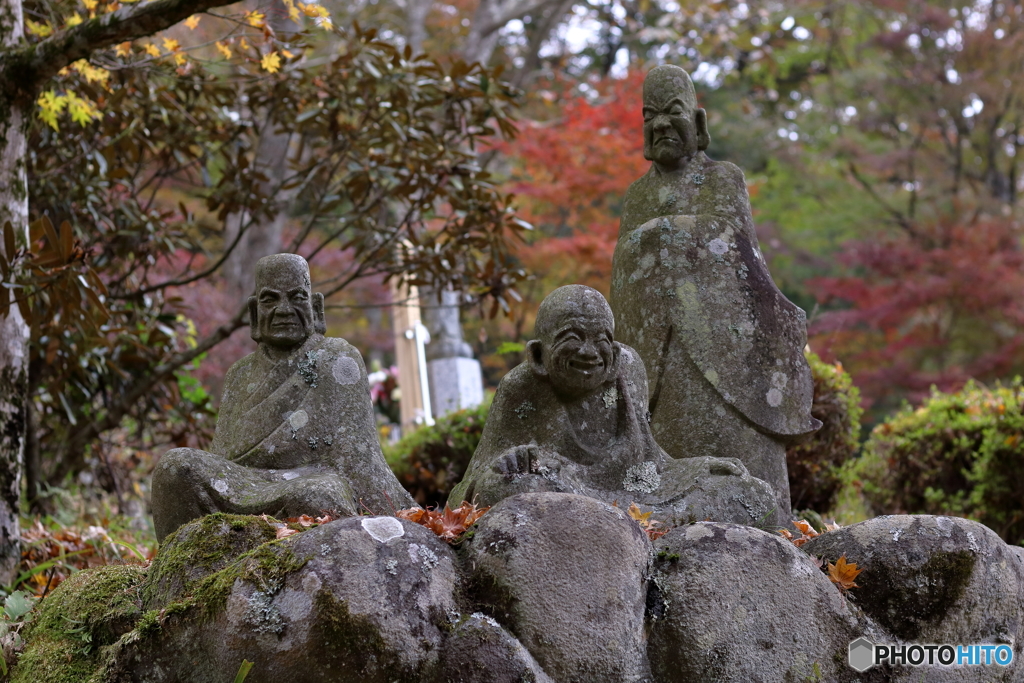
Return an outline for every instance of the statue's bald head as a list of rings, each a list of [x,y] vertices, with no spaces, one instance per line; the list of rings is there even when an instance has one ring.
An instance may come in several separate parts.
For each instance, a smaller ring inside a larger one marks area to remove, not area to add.
[[[249,300],[251,336],[258,343],[287,348],[300,344],[312,334],[326,332],[322,294],[312,294],[308,262],[298,254],[275,254],[258,259],[255,268],[255,294]]]
[[[581,397],[596,391],[615,378],[618,350],[613,340],[614,318],[608,303],[599,291],[580,285],[570,285],[556,289],[544,299],[538,311],[535,327],[535,339],[527,343],[527,358],[536,376],[548,380],[558,394]]]
[[[535,336],[542,340],[549,340],[567,320],[574,318],[586,318],[605,322],[610,332],[614,334],[614,318],[611,308],[602,294],[593,288],[583,285],[568,285],[557,288],[544,299],[539,308],[535,324]]]
[[[643,85],[644,149],[645,158],[653,161],[663,171],[673,171],[687,163],[700,151],[707,149],[710,143],[705,110],[699,108],[693,83],[685,70],[675,65],[661,65],[649,70]]]
[[[643,86],[643,96],[644,104],[665,102],[675,96],[681,96],[691,109],[697,109],[697,101],[694,86],[688,73],[680,67],[673,65],[659,65],[650,70],[645,78]]]
[[[283,283],[293,286],[300,284],[305,287],[308,293],[311,293],[311,283],[308,262],[299,254],[282,253],[266,256],[258,260],[255,267],[255,283],[257,295],[263,286],[279,285]]]

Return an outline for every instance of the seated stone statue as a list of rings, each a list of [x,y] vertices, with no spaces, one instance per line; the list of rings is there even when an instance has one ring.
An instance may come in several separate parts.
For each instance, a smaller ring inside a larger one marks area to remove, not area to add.
[[[536,339],[527,344],[527,360],[512,370],[500,383],[487,419],[483,435],[462,482],[454,488],[448,502],[452,507],[465,500],[488,506],[512,495],[529,492],[569,492],[628,506],[632,501],[657,511],[656,518],[673,524],[705,519],[750,524],[772,520],[776,508],[773,491],[765,482],[751,477],[740,461],[733,458],[699,457],[676,460],[668,457],[655,441],[648,424],[646,374],[640,356],[631,348],[613,341],[614,319],[610,308],[600,292],[580,284],[557,288],[542,302],[536,318]]]
[[[210,452],[189,448],[172,449],[162,457],[153,476],[152,509],[159,540],[186,522],[216,512],[294,516],[332,511],[347,516],[366,508],[379,514],[416,505],[385,463],[377,437],[366,372],[359,352],[343,339],[326,337],[322,294],[312,294],[308,265],[300,255],[278,254],[260,259],[256,265],[256,295],[248,299],[252,337],[259,345],[258,350],[235,363],[226,376],[216,432]]]

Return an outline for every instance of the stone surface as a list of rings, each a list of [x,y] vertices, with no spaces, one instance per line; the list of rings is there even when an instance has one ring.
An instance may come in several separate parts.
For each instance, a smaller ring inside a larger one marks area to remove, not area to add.
[[[814,384],[803,351],[806,341],[805,312],[787,300],[774,284],[757,244],[744,175],[733,163],[711,161],[703,151],[709,143],[705,112],[697,107],[692,84],[686,72],[675,66],[660,66],[650,71],[644,83],[645,157],[653,161],[651,169],[627,190],[613,265],[611,303],[617,319],[619,340],[635,348],[645,363],[650,388],[651,424],[655,439],[672,457],[713,456],[740,458],[752,474],[775,487],[779,508],[788,514],[790,505],[785,456],[786,441],[815,431],[821,424],[810,415]]]
[[[355,514],[365,506],[377,513],[415,505],[385,463],[378,440],[365,370],[359,351],[342,339],[323,337],[323,297],[310,292],[308,265],[299,255],[281,254],[263,258],[257,265],[257,295],[249,299],[253,337],[260,349],[235,363],[226,376],[215,438],[209,452],[184,448],[171,450],[163,456],[154,473],[152,506],[157,535],[161,539],[187,521],[216,512],[293,516],[331,511],[341,514]]]
[[[505,499],[481,519],[464,550],[476,601],[491,611],[491,616],[512,631],[552,679],[564,683],[627,683],[652,681],[645,655],[644,610],[647,576],[650,569],[651,547],[645,533],[622,510],[583,496],[538,492]]]
[[[885,630],[902,641],[922,643],[1001,643],[1013,645],[1015,662],[1020,660],[1024,643],[1024,576],[1020,553],[1008,546],[991,530],[977,522],[960,518],[919,515],[897,515],[880,517],[819,536],[802,546],[809,554],[832,561],[843,555],[863,570],[856,580],[859,587],[855,592],[860,607]]]
[[[459,623],[448,637],[442,657],[443,663],[439,680],[445,683],[553,683],[552,679],[545,674],[536,661],[521,643],[492,618],[480,613],[475,613]]]
[[[128,646],[119,656],[117,667],[135,680],[217,682],[232,681],[243,658],[255,664],[246,683],[290,681],[345,683],[390,683],[394,681],[435,681],[447,632],[460,617],[454,593],[459,583],[454,552],[431,532],[420,526],[393,518],[352,518],[332,522],[260,547],[256,552],[242,556],[205,585],[195,586],[191,605],[177,610],[158,629]]]
[[[655,542],[655,571],[647,606],[651,621],[648,654],[657,681],[678,681],[774,683],[813,681],[883,681],[880,670],[860,676],[846,665],[848,643],[862,635],[880,635],[813,562],[808,555],[778,535],[743,526],[715,523],[699,523],[674,529]],[[815,678],[815,664],[821,677]]]
[[[480,363],[476,359],[463,357],[435,359],[427,362],[427,371],[431,397],[431,405],[435,416],[442,416],[449,412],[479,405],[484,400],[483,381]]]
[[[776,504],[772,487],[750,475],[739,460],[704,457],[677,460],[668,458],[654,439],[647,421],[647,384],[643,364],[635,350],[614,341],[614,319],[602,294],[588,287],[573,285],[557,289],[544,300],[538,313],[536,336],[527,346],[528,360],[506,375],[497,389],[480,442],[462,482],[454,488],[448,502],[454,507],[463,500],[472,500],[488,506],[517,493],[552,491],[585,495],[609,502],[638,503],[664,523],[682,523],[708,519],[757,525],[772,519]]]

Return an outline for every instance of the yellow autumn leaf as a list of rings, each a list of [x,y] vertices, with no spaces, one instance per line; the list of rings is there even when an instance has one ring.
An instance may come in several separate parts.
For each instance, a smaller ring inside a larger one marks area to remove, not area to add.
[[[320,27],[327,31],[331,31],[334,28],[332,20],[329,18],[323,18],[316,20]]]
[[[285,57],[289,59],[293,58],[296,55],[290,51],[282,48],[281,53]]]
[[[265,55],[264,55],[261,61],[261,65],[263,69],[271,73],[276,73],[280,68],[281,60],[277,52],[271,52]]]
[[[36,23],[30,19],[26,19],[25,23],[27,30],[32,34],[44,38],[52,34],[54,29],[47,23]]]
[[[643,525],[643,523],[648,521],[653,513],[653,511],[643,513],[638,505],[634,501],[628,509],[628,513],[631,518]]]
[[[177,51],[180,47],[179,43],[176,39],[168,38],[163,38],[163,48],[169,52],[173,52]]]
[[[87,60],[81,59],[70,65],[81,74],[89,83],[99,83],[105,85],[109,79],[110,73],[105,69],[91,65]]]
[[[150,43],[146,46],[145,50],[148,54],[154,57],[159,57],[161,54],[158,47],[154,43]]]
[[[265,15],[255,10],[248,13],[245,17],[246,22],[251,26],[259,28],[263,26]]]
[[[250,46],[249,45],[244,37],[240,38],[238,46],[240,50],[248,50]]]
[[[230,59],[232,55],[231,49],[225,44],[219,41],[215,43],[217,49],[222,55],[226,59]]]
[[[66,27],[70,28],[78,25],[82,23],[83,21],[82,17],[76,12],[67,19],[66,23]]]
[[[131,41],[126,41],[116,46],[115,50],[115,54],[120,57],[128,57],[131,53]]]
[[[89,124],[91,120],[101,118],[101,114],[92,101],[86,98],[81,97],[70,91],[66,94],[68,111],[74,121],[78,123],[83,127]]]
[[[60,129],[57,123],[57,118],[67,105],[68,101],[66,97],[61,95],[57,95],[52,89],[41,94],[37,101],[39,108],[38,117],[43,121],[52,127],[55,131]]]
[[[288,8],[288,14],[291,21],[298,23],[300,19],[301,15],[299,10],[294,4],[290,4]]]
[[[98,0],[82,0],[84,6],[91,12],[95,11],[98,5]]]
[[[198,25],[200,21],[200,17],[197,13],[197,15],[193,15],[186,19],[184,23],[190,30],[194,30]]]
[[[321,5],[314,3],[305,4],[300,2],[299,6],[308,17],[318,18],[316,17],[325,18],[329,17],[329,12]]]
[[[180,66],[184,64],[187,60],[187,55],[183,52],[176,52],[174,55],[174,61],[176,65]]]
[[[843,591],[856,587],[860,587],[853,581],[863,570],[857,568],[857,564],[847,562],[844,554],[834,563],[828,562],[828,571],[829,579],[839,587]]]

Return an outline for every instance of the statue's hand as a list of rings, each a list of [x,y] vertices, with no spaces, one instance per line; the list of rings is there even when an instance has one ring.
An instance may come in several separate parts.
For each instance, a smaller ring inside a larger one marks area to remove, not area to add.
[[[494,471],[509,477],[535,472],[538,459],[537,447],[533,445],[522,445],[511,448],[500,456],[493,467]]]
[[[742,476],[748,472],[742,462],[735,458],[713,458],[709,464],[709,471],[711,475]]]

